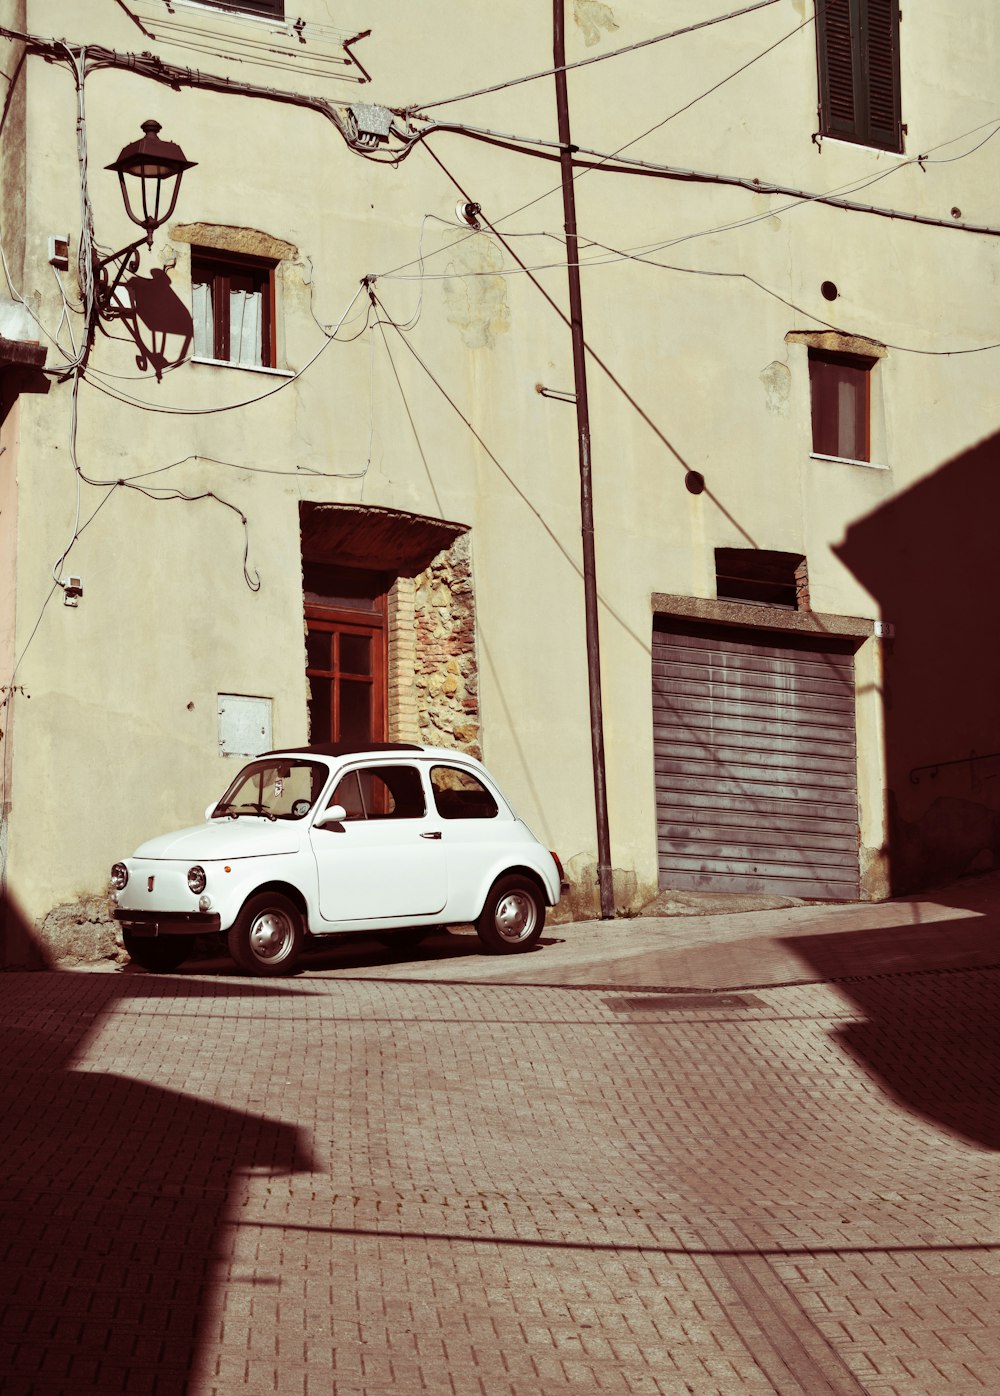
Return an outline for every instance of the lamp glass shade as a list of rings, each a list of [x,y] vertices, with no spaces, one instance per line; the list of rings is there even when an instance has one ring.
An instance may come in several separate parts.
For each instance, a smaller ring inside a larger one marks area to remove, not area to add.
[[[131,220],[144,228],[149,236],[173,213],[182,174],[196,163],[187,160],[179,145],[159,139],[160,124],[152,119],[142,124],[143,137],[123,148],[117,160],[105,168],[118,173],[127,214]],[[142,216],[133,209],[125,176],[138,180],[141,191]],[[167,199],[165,186],[172,181],[173,186]]]

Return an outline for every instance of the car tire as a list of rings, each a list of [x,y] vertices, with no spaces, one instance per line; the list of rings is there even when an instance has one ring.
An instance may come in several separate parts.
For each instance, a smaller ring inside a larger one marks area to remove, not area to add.
[[[133,963],[148,971],[156,973],[169,972],[178,968],[189,955],[193,947],[194,937],[189,935],[172,935],[163,937],[141,936],[123,928],[122,935],[123,945]]]
[[[227,935],[229,954],[244,973],[259,976],[276,976],[289,973],[299,959],[305,940],[305,932],[301,913],[288,898],[277,892],[261,892],[247,901]]]
[[[488,952],[497,954],[525,952],[536,944],[541,935],[545,919],[545,904],[541,891],[533,881],[519,874],[509,874],[498,879],[491,888],[481,912],[475,923],[480,940]]]

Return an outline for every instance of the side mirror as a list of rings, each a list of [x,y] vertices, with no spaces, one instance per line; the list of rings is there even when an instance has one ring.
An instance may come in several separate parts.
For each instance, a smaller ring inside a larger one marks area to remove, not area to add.
[[[212,818],[218,802],[213,801],[206,807],[205,814],[205,820],[208,821]]]
[[[347,816],[347,812],[344,806],[338,804],[330,806],[325,810],[316,822],[314,827],[320,828],[338,824],[345,820]]]

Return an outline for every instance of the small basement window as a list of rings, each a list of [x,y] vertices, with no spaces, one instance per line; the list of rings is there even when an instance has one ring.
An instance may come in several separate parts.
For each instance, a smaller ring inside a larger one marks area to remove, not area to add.
[[[871,462],[871,375],[876,359],[810,348],[809,355],[813,453],[842,459]]]
[[[274,327],[274,296],[275,264],[271,261],[194,249],[192,253],[192,307],[195,357],[249,367],[275,368]]]
[[[803,555],[757,549],[716,548],[715,553],[717,595],[719,599],[796,610],[809,610],[808,581],[806,559]]]

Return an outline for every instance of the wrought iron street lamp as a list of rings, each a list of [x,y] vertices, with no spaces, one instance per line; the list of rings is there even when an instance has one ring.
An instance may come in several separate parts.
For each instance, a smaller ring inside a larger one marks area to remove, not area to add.
[[[196,163],[188,161],[179,145],[160,139],[161,125],[153,119],[142,123],[143,137],[124,147],[116,161],[105,168],[118,173],[125,208],[129,218],[144,230],[144,236],[109,256],[94,259],[97,301],[100,313],[108,318],[115,315],[114,293],[126,272],[136,272],[139,264],[138,250],[144,242],[152,249],[154,231],[170,218],[175,208],[183,174]],[[114,263],[116,268],[113,278],[109,280],[108,269]]]

